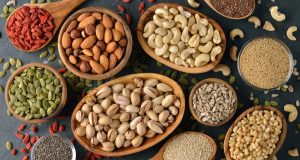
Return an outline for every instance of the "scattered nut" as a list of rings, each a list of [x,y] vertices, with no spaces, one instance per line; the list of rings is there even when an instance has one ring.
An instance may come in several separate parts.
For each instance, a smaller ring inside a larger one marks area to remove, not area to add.
[[[286,18],[285,14],[282,13],[278,11],[278,6],[273,6],[271,7],[270,7],[269,11],[270,11],[272,18],[277,21],[280,22],[284,21]]]
[[[289,114],[288,121],[291,122],[295,121],[297,119],[298,113],[297,108],[292,104],[286,104],[284,107],[284,111],[289,112]]]
[[[199,3],[194,0],[187,0],[189,5],[194,8],[198,8],[200,5],[200,3]]]
[[[292,34],[297,31],[297,26],[292,26],[290,27],[289,27],[286,34],[287,34],[288,39],[290,39],[292,41],[296,41],[296,37]]]
[[[237,61],[237,47],[236,46],[232,46],[229,51],[229,55],[230,57],[233,61]]]
[[[248,22],[254,23],[254,27],[257,28],[260,26],[261,26],[261,22],[259,18],[254,16],[250,16],[252,17],[249,17]]]
[[[223,64],[219,64],[212,70],[215,72],[222,72],[223,76],[229,76],[230,74],[230,69],[227,65]]]
[[[236,35],[237,36],[242,39],[244,38],[244,34],[242,30],[240,29],[233,29],[230,33],[230,38],[233,40],[235,40]]]
[[[298,157],[299,155],[298,149],[297,148],[293,148],[293,149],[288,150],[288,155],[292,157]]]
[[[272,31],[270,32],[275,31],[275,27],[273,26],[271,22],[267,21],[265,21],[265,23],[263,27],[264,30],[270,31]]]

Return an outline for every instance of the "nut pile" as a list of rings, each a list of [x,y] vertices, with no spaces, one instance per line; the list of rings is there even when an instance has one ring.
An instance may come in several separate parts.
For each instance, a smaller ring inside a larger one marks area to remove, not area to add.
[[[282,130],[282,122],[281,118],[272,111],[264,110],[258,110],[253,112],[246,115],[234,128],[229,140],[230,156],[234,159],[242,160],[251,159],[265,159],[269,158],[269,156],[274,150],[281,134]]]
[[[9,97],[10,101],[9,104],[15,112],[17,114],[25,118],[26,120],[43,118],[52,114],[56,110],[58,106],[61,102],[62,90],[62,86],[59,78],[56,77],[50,70],[42,68],[35,67],[31,67],[26,69],[18,76],[16,76],[10,87],[9,93]]]
[[[198,88],[194,94],[192,99],[193,107],[197,114],[200,119],[204,122],[206,122],[212,124],[217,124],[221,122],[225,119],[230,116],[233,111],[234,113],[234,104],[236,100],[233,95],[232,91],[229,90],[224,84],[218,83],[205,83]]]
[[[212,61],[212,62],[216,61],[216,56],[222,52],[222,48],[220,45],[222,41],[219,30],[215,29],[213,25],[208,22],[208,19],[202,17],[198,14],[193,14],[187,11],[182,10],[184,9],[180,5],[177,9],[175,8],[169,8],[166,6],[163,8],[158,8],[153,16],[153,20],[148,22],[145,26],[144,31],[143,37],[147,38],[147,42],[149,46],[155,50],[155,54],[164,58],[168,59],[175,64],[187,67],[198,67],[203,66],[207,64]]]
[[[151,138],[158,134],[164,133],[165,128],[175,121],[175,116],[178,114],[181,103],[179,99],[174,95],[173,90],[170,86],[155,79],[147,79],[135,78],[133,83],[118,83],[111,86],[106,86],[102,88],[93,96],[89,96],[81,109],[76,114],[76,120],[80,123],[75,130],[75,135],[82,137],[84,136],[91,141],[91,146],[95,147],[100,143],[102,150],[109,152],[113,151],[117,148],[127,147],[131,146],[135,147],[139,147],[145,138]]]
[[[92,13],[83,13],[77,17],[77,19],[70,22],[69,26],[67,28],[62,37],[62,46],[65,50],[65,53],[68,57],[69,62],[85,73],[102,74],[111,70],[117,66],[118,62],[122,60],[125,49],[127,45],[126,33],[122,22],[118,21],[114,18],[106,14],[96,12]]]

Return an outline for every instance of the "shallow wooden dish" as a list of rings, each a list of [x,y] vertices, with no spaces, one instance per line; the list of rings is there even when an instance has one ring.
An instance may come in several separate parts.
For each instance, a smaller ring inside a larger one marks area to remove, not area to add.
[[[185,10],[190,12],[193,14],[197,14],[197,13],[202,17],[204,17],[208,19],[209,23],[211,23],[215,29],[219,30],[222,41],[223,42],[219,45],[223,48],[221,53],[217,55],[216,60],[215,62],[209,62],[207,65],[199,67],[186,67],[177,65],[169,60],[159,56],[155,54],[154,49],[153,49],[147,44],[147,40],[143,36],[144,31],[144,27],[147,22],[151,21],[155,11],[158,8],[162,8],[165,6],[173,7],[176,8],[181,5],[170,3],[159,3],[161,4],[154,5],[147,9],[143,15],[140,18],[138,25],[137,34],[138,40],[141,46],[146,53],[154,59],[159,62],[169,67],[182,72],[194,74],[203,73],[207,72],[215,68],[216,66],[221,60],[224,54],[226,46],[226,39],[225,34],[223,30],[219,24],[217,22],[203,14],[192,9],[182,6]]]
[[[65,105],[67,100],[67,86],[65,81],[61,74],[54,68],[52,66],[40,63],[30,63],[28,64],[23,66],[16,70],[10,77],[7,83],[5,90],[5,98],[7,106],[12,114],[17,118],[22,121],[29,123],[37,124],[44,123],[54,118],[61,112]],[[10,101],[9,97],[9,93],[10,87],[15,77],[19,75],[21,73],[26,69],[33,66],[47,69],[53,72],[56,77],[59,78],[62,86],[62,92],[61,103],[53,113],[53,114],[44,118],[38,119],[25,120],[24,117],[22,117],[16,114],[13,109],[9,106],[9,101]]]
[[[183,117],[185,109],[185,97],[181,87],[173,80],[165,76],[153,73],[142,73],[138,74],[135,74],[129,75],[115,79],[104,84],[100,86],[93,90],[89,93],[81,100],[72,113],[71,124],[72,131],[77,141],[86,149],[94,153],[104,156],[115,157],[119,156],[123,156],[133,154],[147,149],[155,145],[163,140],[175,130],[180,123]],[[92,147],[90,144],[90,140],[89,140],[84,137],[80,137],[75,134],[75,130],[76,128],[79,124],[76,120],[76,112],[81,109],[82,106],[85,102],[86,98],[90,95],[95,95],[97,91],[104,87],[105,86],[107,86],[118,83],[124,83],[133,82],[134,78],[138,77],[145,79],[155,78],[167,84],[173,88],[174,90],[175,95],[180,99],[181,105],[179,112],[175,119],[175,120],[170,126],[166,128],[165,132],[162,134],[156,135],[155,137],[148,139],[144,140],[144,141],[141,146],[136,148],[131,146],[126,148],[116,149],[115,151],[111,152],[106,152],[102,150],[101,149],[101,144],[96,147]]]
[[[100,80],[107,79],[115,75],[123,69],[126,65],[131,55],[132,48],[133,44],[132,35],[130,29],[124,19],[117,14],[117,13],[105,8],[99,7],[88,7],[80,10],[71,15],[65,22],[62,27],[59,33],[58,42],[58,48],[60,56],[62,61],[66,67],[66,68],[79,77],[80,77],[91,80]],[[122,23],[125,30],[127,40],[127,44],[124,56],[120,62],[119,62],[115,68],[103,74],[92,74],[81,72],[79,69],[69,62],[68,57],[65,53],[65,49],[62,46],[62,38],[63,34],[73,19],[74,20],[81,14],[87,12],[98,12],[107,14],[113,17]]]
[[[268,160],[271,160],[276,154],[280,149],[283,144],[284,143],[287,132],[287,123],[285,118],[281,112],[277,109],[273,107],[267,106],[255,106],[253,107],[248,109],[241,114],[234,122],[228,130],[224,141],[224,152],[227,160],[232,160],[231,156],[230,155],[229,140],[232,133],[233,129],[237,124],[243,118],[249,113],[251,113],[256,110],[265,110],[274,111],[282,120],[282,132],[277,143],[276,148],[275,148],[273,153],[269,156]]]
[[[201,81],[196,84],[191,91],[189,97],[189,105],[190,111],[195,119],[200,123],[207,126],[213,127],[220,126],[226,123],[233,117],[236,112],[238,104],[238,102],[237,95],[235,91],[230,84],[220,79],[214,78],[209,78]],[[194,108],[193,107],[193,96],[198,88],[205,83],[219,83],[223,84],[232,92],[235,99],[236,100],[233,107],[234,107],[234,111],[230,114],[230,116],[225,119],[221,122],[217,124],[211,124],[207,122],[202,121],[198,116]]]
[[[162,147],[156,155],[149,160],[161,160],[163,159],[163,155],[166,148],[169,143],[174,139],[183,134],[198,134],[203,136],[209,139],[209,140],[213,145],[214,150],[212,155],[214,155],[208,160],[214,160],[217,150],[217,146],[216,143],[213,138],[208,135],[207,135],[203,133],[191,131],[187,131],[189,132],[184,132],[174,136],[167,141]]]

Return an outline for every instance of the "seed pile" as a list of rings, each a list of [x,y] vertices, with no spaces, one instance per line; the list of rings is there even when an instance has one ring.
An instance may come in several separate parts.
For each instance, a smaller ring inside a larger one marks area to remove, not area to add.
[[[230,115],[234,110],[234,104],[236,100],[233,95],[232,91],[229,90],[224,84],[218,83],[205,83],[198,88],[193,96],[193,107],[199,117],[203,122],[207,122],[211,124],[217,124],[221,122],[225,119],[230,116]]]
[[[73,154],[68,142],[64,139],[62,137],[56,136],[49,136],[44,139],[40,140],[42,141],[38,143],[34,151],[34,155],[33,155],[35,160],[72,160]]]
[[[229,144],[230,156],[234,159],[238,160],[255,159],[265,159],[269,158],[269,155],[273,152],[276,147],[276,145],[282,132],[282,122],[281,118],[272,111],[264,110],[259,110],[248,114],[235,126],[229,140]]]
[[[8,36],[14,45],[20,49],[27,50],[34,50],[39,48],[49,41],[48,40],[52,38],[53,36],[53,32],[55,27],[54,23],[53,18],[48,12],[42,9],[38,8],[34,8],[26,6],[24,6],[20,8],[9,18],[8,23],[6,30]]]
[[[75,130],[75,135],[89,139],[92,147],[96,147],[101,143],[101,149],[108,152],[114,151],[117,148],[129,147],[130,146],[137,147],[141,146],[145,138],[151,138],[159,134],[164,133],[165,129],[175,121],[175,118],[178,114],[181,103],[179,99],[174,94],[173,90],[170,86],[155,79],[149,79],[135,78],[132,83],[118,83],[111,86],[106,86],[102,88],[94,95],[88,96],[85,103],[82,107],[76,114],[76,119],[78,124]]]
[[[213,145],[208,138],[202,135],[194,133],[183,133],[179,135],[168,144],[163,154],[163,159],[166,160],[206,160],[211,159],[214,150]]]
[[[10,101],[9,104],[15,112],[17,114],[25,118],[26,120],[42,118],[50,115],[54,112],[61,101],[62,91],[62,86],[60,81],[50,70],[42,68],[35,67],[31,67],[24,70],[20,75],[16,76],[12,83],[10,87],[9,93],[9,97]]]
[[[253,11],[255,7],[255,0],[210,0],[211,3],[216,10],[225,15],[230,17],[237,18],[243,17],[247,15]]]
[[[291,62],[288,51],[281,43],[271,38],[258,38],[249,43],[243,50],[240,57],[239,64],[240,72],[244,79],[252,85],[262,89],[268,89],[277,88],[285,82],[288,77],[290,70],[291,66]]]

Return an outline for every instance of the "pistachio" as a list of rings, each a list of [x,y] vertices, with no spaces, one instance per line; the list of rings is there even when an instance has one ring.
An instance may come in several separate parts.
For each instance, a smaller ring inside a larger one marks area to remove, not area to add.
[[[133,140],[131,139],[135,138],[136,134],[135,131],[129,130],[126,132],[125,131],[125,135],[124,133],[126,139],[129,140]]]
[[[157,79],[148,79],[147,81],[146,79],[144,86],[149,86],[153,87],[157,85],[159,82]]]
[[[97,113],[93,112],[90,112],[88,116],[89,122],[91,125],[96,125],[98,122],[98,117]]]
[[[102,113],[103,109],[100,104],[96,104],[92,106],[92,108],[93,112],[98,113],[96,114],[101,113]]]
[[[80,126],[75,129],[75,133],[76,135],[81,137],[84,136],[85,136],[86,132],[86,128],[81,126]]]
[[[80,124],[80,126],[84,127],[88,126],[86,125],[90,123],[89,122],[88,118],[84,118]]]
[[[158,121],[158,116],[153,110],[150,110],[146,111],[147,116],[152,120],[157,121]]]
[[[121,122],[125,122],[129,121],[130,117],[130,114],[126,112],[125,112],[121,114],[120,119]]]
[[[125,134],[125,133],[129,128],[130,126],[128,122],[124,122],[119,126],[118,131],[119,133],[124,134]]]
[[[158,117],[159,121],[159,122],[164,123],[167,119],[170,114],[171,113],[167,110],[165,110],[159,114],[159,119]]]
[[[174,90],[168,85],[164,83],[158,83],[157,85],[157,89],[163,92],[170,92]]]
[[[114,94],[114,98],[113,96],[115,102],[120,105],[129,105],[130,103],[130,99],[128,97],[116,94]]]
[[[115,147],[114,143],[110,142],[104,142],[100,144],[102,144],[101,150],[102,149],[104,151],[109,152],[113,151],[115,148]]]
[[[125,87],[124,84],[114,84],[112,87],[113,93],[120,93],[123,89]]]
[[[94,126],[95,130],[98,132],[102,130],[103,130],[104,127],[102,126],[104,125],[98,124]]]
[[[137,126],[138,123],[141,122],[142,118],[143,117],[139,116],[135,118],[130,122],[130,128],[131,130],[135,130]]]
[[[169,109],[170,113],[174,116],[178,115],[178,109],[174,106],[170,106]]]
[[[119,111],[119,106],[116,104],[111,105],[107,110],[106,113],[107,116],[111,116],[115,114]]]
[[[95,128],[90,124],[89,123],[86,127],[86,138],[89,139],[90,139],[95,136]]]
[[[108,130],[107,134],[107,138],[110,142],[114,142],[117,136],[118,132],[116,129],[112,128]]]
[[[137,92],[132,92],[130,98],[131,96],[131,101],[132,105],[138,105],[140,102],[141,101],[140,96]]]
[[[133,105],[127,105],[126,108],[126,112],[132,113],[136,113],[139,112],[139,108],[137,106]]]
[[[75,117],[78,122],[82,122],[82,121],[84,118],[84,113],[81,111],[77,111],[77,112],[75,116]]]
[[[104,117],[100,117],[98,123],[102,125],[110,125],[108,124],[112,123],[112,119],[111,118],[107,116],[102,116]]]
[[[160,134],[163,133],[162,127],[157,121],[151,120],[150,121],[149,120],[147,124],[149,128],[155,132]]]
[[[125,136],[122,134],[120,134],[116,137],[115,144],[117,148],[121,148],[123,145],[125,141]]]
[[[143,137],[138,135],[138,137],[137,135],[134,139],[133,138],[131,142],[133,147],[138,147],[142,144],[143,140]]]
[[[111,94],[112,91],[110,87],[106,86],[102,88],[96,93],[97,98],[100,99],[104,98]]]
[[[155,136],[156,134],[156,132],[152,131],[154,130],[148,129],[145,134],[144,136],[148,138],[151,138]]]
[[[125,140],[124,145],[123,143],[123,147],[125,147],[125,148],[130,146],[131,145],[131,141],[129,140]]]
[[[160,105],[157,105],[153,107],[153,111],[158,114],[162,112],[164,109],[164,107]]]
[[[146,132],[146,126],[143,122],[139,122],[137,125],[137,131],[138,135],[143,136]]]
[[[144,113],[150,109],[152,105],[152,102],[149,100],[145,100],[141,105],[139,113],[140,115],[144,115]]]
[[[143,92],[147,95],[152,98],[156,98],[158,95],[158,93],[156,89],[150,86],[146,86],[145,88],[144,86]]]
[[[174,95],[168,95],[163,99],[162,104],[163,107],[168,107],[173,104],[176,98]]]
[[[98,141],[97,137],[92,137],[91,140],[91,146],[93,146],[93,147],[99,144],[99,139]]]
[[[107,137],[104,131],[100,131],[99,133],[98,131],[96,138],[97,136],[98,141],[102,143],[103,142],[105,141]]]

